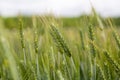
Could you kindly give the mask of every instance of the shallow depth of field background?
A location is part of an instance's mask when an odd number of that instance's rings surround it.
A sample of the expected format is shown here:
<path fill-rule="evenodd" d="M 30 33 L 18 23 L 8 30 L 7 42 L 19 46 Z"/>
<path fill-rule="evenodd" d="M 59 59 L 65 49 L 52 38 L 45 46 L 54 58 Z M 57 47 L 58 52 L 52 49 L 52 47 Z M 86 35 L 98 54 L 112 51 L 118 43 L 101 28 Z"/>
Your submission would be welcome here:
<path fill-rule="evenodd" d="M 120 4 L 120 0 L 27 0 L 23 1 L 19 0 L 0 0 L 0 80 L 120 80 L 120 8 L 119 10 Z"/>

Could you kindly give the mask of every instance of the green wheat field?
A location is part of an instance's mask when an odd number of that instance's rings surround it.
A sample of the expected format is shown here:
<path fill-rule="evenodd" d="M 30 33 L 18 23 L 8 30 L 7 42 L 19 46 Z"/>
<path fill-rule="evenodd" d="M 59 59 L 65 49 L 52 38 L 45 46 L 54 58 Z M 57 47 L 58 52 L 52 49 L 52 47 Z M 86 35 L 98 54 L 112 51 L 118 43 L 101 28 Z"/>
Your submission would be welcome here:
<path fill-rule="evenodd" d="M 120 80 L 120 35 L 119 30 L 120 32 L 119 26 L 115 25 L 115 22 L 110 18 L 104 19 L 94 13 L 94 15 L 87 16 L 83 16 L 79 19 L 80 18 L 74 18 L 70 19 L 64 18 L 56 18 L 53 16 L 34 16 L 30 18 L 25 18 L 21 16 L 18 17 L 13 19 L 4 19 L 0 16 L 0 80 Z"/>

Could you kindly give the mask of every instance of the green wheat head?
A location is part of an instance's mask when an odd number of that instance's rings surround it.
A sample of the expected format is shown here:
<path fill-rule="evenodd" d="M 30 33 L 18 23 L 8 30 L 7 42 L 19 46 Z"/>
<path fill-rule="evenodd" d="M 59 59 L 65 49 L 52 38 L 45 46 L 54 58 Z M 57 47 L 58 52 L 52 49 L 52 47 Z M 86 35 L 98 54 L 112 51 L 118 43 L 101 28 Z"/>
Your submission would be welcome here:
<path fill-rule="evenodd" d="M 113 37 L 114 37 L 117 44 L 120 50 L 120 39 L 117 33 L 118 32 L 113 32 Z"/>
<path fill-rule="evenodd" d="M 116 64 L 116 61 L 111 58 L 110 54 L 106 51 L 104 51 L 104 55 L 105 55 L 108 62 L 112 65 L 113 69 L 115 69 L 116 73 L 120 76 L 120 66 L 117 62 Z"/>
<path fill-rule="evenodd" d="M 50 33 L 52 37 L 55 42 L 58 49 L 61 53 L 65 53 L 67 56 L 71 57 L 71 52 L 68 47 L 66 43 L 58 29 L 53 25 L 51 25 L 51 28 Z"/>
<path fill-rule="evenodd" d="M 23 24 L 22 19 L 19 19 L 19 31 L 21 44 L 22 48 L 25 48 L 24 39 L 23 26 Z"/>
<path fill-rule="evenodd" d="M 94 43 L 95 40 L 93 28 L 91 24 L 88 26 L 89 30 L 89 37 L 90 41 Z M 95 46 L 91 43 L 90 44 L 90 50 L 93 56 L 94 58 L 96 54 Z"/>

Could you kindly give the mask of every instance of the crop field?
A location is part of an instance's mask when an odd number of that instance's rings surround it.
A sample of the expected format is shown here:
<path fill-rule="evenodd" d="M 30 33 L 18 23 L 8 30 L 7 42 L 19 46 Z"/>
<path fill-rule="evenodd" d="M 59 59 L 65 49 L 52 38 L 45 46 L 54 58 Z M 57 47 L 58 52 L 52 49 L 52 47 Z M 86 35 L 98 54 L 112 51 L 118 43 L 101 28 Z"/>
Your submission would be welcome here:
<path fill-rule="evenodd" d="M 10 24 L 4 24 L 1 18 L 0 23 L 0 80 L 120 80 L 120 29 L 114 23 L 110 18 L 105 20 L 101 18 L 97 15 L 92 15 L 90 16 L 84 16 L 81 20 L 77 20 L 74 27 L 74 25 L 65 26 L 68 24 L 66 22 L 66 24 L 59 19 L 57 19 L 53 17 L 47 17 L 43 16 L 43 17 L 34 16 L 30 19 L 31 21 L 32 22 L 28 23 L 25 24 L 25 20 L 21 16 L 17 19 L 18 21 L 15 26 L 17 27 L 10 29 L 5 26 Z M 10 23 L 13 25 L 14 25 L 14 23 Z M 68 23 L 72 23 L 72 21 Z M 73 21 L 74 23 L 74 18 Z"/>

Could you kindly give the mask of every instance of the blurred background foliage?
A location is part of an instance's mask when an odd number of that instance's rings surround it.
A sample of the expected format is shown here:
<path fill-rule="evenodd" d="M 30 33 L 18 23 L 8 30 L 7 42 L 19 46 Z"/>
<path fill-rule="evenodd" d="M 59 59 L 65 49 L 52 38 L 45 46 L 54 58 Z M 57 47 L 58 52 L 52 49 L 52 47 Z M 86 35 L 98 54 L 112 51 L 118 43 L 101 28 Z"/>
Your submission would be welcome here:
<path fill-rule="evenodd" d="M 59 23 L 61 23 L 63 27 L 78 27 L 82 25 L 84 25 L 84 20 L 86 16 L 84 14 L 83 16 L 77 17 L 70 17 L 72 18 L 68 17 L 57 18 L 55 19 L 61 22 Z M 18 29 L 18 25 L 19 21 L 18 22 L 18 17 L 8 17 L 6 18 L 0 17 L 0 22 L 2 22 L 2 26 L 3 24 L 5 28 L 12 29 Z M 32 17 L 30 17 L 22 16 L 24 24 L 23 28 L 24 27 L 25 28 L 32 27 Z M 118 17 L 116 18 L 112 18 L 114 24 L 118 27 L 120 26 L 120 18 Z M 105 23 L 107 19 L 108 20 L 110 18 L 103 18 L 101 19 L 104 25 L 107 26 L 107 23 Z M 93 25 L 97 25 L 98 24 L 96 18 L 93 18 L 92 23 L 93 21 Z M 43 25 L 40 23 L 38 23 L 38 26 Z M 87 18 L 90 18 L 92 16 L 87 16 Z M 48 18 L 51 16 L 46 16 Z"/>

